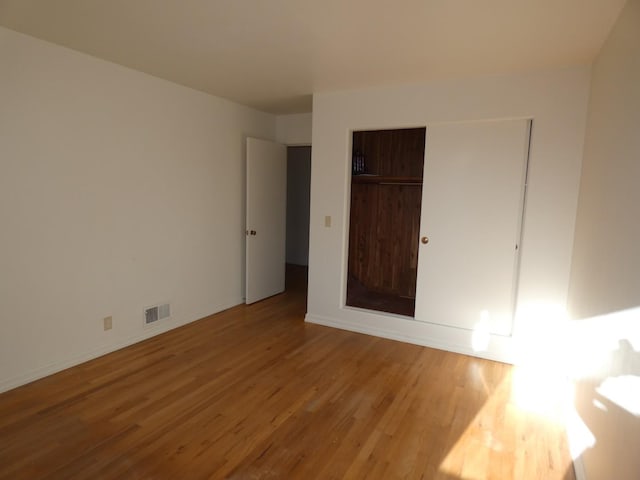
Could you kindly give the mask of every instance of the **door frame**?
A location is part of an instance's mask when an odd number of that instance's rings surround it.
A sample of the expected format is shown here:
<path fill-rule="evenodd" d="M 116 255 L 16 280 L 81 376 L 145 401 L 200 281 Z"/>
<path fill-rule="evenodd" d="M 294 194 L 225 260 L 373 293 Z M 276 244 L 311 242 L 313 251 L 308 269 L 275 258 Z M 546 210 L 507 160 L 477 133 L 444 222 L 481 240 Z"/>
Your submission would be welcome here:
<path fill-rule="evenodd" d="M 245 203 L 244 210 L 244 225 L 242 237 L 244 242 L 243 255 L 243 273 L 244 279 L 242 285 L 244 292 L 243 299 L 246 304 L 247 266 L 247 244 L 248 238 L 246 234 L 247 227 L 246 209 L 247 211 L 247 194 L 246 190 L 247 186 L 247 174 L 246 170 L 247 164 L 247 138 L 258 138 L 247 135 L 243 139 L 243 144 L 245 151 L 245 166 L 244 185 L 245 191 L 243 199 Z M 313 150 L 312 143 L 290 143 L 280 142 L 277 140 L 267 140 L 273 142 L 283 144 L 288 150 L 288 147 L 307 147 L 311 148 L 311 157 L 310 161 L 311 165 L 311 175 L 309 187 L 310 189 L 313 175 Z M 286 240 L 286 216 L 285 218 L 285 242 Z M 286 290 L 286 271 L 285 273 L 285 292 Z M 285 253 L 285 269 L 286 267 L 286 251 Z M 308 248 L 310 249 L 310 237 Z M 288 161 L 288 154 L 287 156 L 287 163 Z M 287 193 L 285 189 L 285 195 Z"/>
<path fill-rule="evenodd" d="M 383 315 L 387 317 L 393 317 L 406 320 L 414 320 L 414 317 L 410 317 L 394 313 L 368 309 L 346 305 L 347 297 L 349 254 L 350 222 L 351 204 L 351 192 L 353 137 L 354 132 L 360 131 L 393 130 L 414 129 L 425 128 L 428 133 L 429 123 L 424 123 L 420 123 L 372 125 L 365 125 L 358 127 L 352 127 L 347 132 L 347 148 L 345 152 L 344 164 L 345 180 L 345 197 L 343 203 L 344 207 L 343 214 L 343 228 L 342 269 L 342 273 L 340 281 L 340 295 L 339 304 L 341 309 L 356 311 L 372 314 Z M 423 166 L 426 156 L 426 143 L 427 139 L 425 137 L 425 150 L 423 154 Z"/>

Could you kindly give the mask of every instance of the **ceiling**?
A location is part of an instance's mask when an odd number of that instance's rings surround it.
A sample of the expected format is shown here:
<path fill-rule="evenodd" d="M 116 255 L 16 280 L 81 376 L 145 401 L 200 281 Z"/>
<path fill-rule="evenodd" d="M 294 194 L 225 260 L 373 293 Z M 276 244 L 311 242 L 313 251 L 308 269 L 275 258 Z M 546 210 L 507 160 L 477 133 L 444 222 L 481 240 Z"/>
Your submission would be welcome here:
<path fill-rule="evenodd" d="M 272 113 L 294 113 L 311 111 L 311 93 L 423 82 L 454 77 L 522 72 L 591 63 L 598 52 L 621 10 L 626 0 L 171 0 L 0 0 L 0 25 L 178 83 Z"/>

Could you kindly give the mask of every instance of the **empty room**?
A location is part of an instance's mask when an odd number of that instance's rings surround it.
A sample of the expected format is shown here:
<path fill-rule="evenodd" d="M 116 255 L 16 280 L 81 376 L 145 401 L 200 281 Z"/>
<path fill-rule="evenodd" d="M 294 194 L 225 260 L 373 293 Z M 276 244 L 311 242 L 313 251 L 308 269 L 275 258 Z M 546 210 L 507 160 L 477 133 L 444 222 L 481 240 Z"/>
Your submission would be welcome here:
<path fill-rule="evenodd" d="M 0 479 L 245 479 L 638 480 L 640 473 L 640 187 L 640 0 L 566 0 L 533 2 L 456 0 L 342 1 L 0 0 Z"/>

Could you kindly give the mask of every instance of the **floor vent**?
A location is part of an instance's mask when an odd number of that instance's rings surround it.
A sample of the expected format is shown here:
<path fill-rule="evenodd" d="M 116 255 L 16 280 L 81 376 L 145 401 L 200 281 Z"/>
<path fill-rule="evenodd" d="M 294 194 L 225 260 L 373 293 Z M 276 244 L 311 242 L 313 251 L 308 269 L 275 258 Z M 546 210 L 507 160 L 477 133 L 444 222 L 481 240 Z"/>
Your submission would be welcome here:
<path fill-rule="evenodd" d="M 144 309 L 144 322 L 146 326 L 153 323 L 170 317 L 170 304 L 166 303 L 167 304 L 163 304 L 150 307 Z"/>

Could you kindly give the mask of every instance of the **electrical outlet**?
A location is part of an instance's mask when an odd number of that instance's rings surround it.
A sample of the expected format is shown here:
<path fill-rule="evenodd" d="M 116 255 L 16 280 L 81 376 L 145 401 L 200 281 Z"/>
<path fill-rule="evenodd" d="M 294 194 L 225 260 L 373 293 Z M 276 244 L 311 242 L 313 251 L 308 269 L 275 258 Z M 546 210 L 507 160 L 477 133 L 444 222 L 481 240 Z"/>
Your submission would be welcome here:
<path fill-rule="evenodd" d="M 112 329 L 112 316 L 108 316 L 103 319 L 103 325 L 104 331 L 106 331 Z"/>
<path fill-rule="evenodd" d="M 325 216 L 325 222 L 324 220 L 325 227 L 331 227 L 331 223 L 332 219 L 331 216 Z"/>

